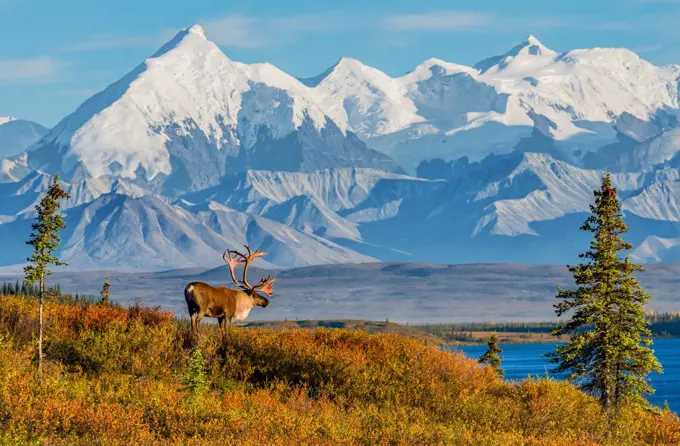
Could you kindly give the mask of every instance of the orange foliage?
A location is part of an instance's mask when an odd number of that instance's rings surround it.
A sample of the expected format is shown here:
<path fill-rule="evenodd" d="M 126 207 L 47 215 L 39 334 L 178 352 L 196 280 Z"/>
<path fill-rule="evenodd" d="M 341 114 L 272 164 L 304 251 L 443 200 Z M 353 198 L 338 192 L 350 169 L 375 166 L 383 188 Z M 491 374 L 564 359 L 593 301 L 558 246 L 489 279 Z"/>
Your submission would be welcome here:
<path fill-rule="evenodd" d="M 532 379 L 513 385 L 461 355 L 440 350 L 403 337 L 342 330 L 294 330 L 234 329 L 222 340 L 216 330 L 207 326 L 199 345 L 208 361 L 206 373 L 213 389 L 196 395 L 182 390 L 181 379 L 189 358 L 188 330 L 165 313 L 141 308 L 129 310 L 92 306 L 48 304 L 48 359 L 42 384 L 36 381 L 32 335 L 35 305 L 19 299 L 0 298 L 0 352 L 0 444 L 241 444 L 250 445 L 325 444 L 580 445 L 611 444 L 646 445 L 680 444 L 680 420 L 672 413 L 655 414 L 628 407 L 609 425 L 597 402 L 567 383 Z"/>

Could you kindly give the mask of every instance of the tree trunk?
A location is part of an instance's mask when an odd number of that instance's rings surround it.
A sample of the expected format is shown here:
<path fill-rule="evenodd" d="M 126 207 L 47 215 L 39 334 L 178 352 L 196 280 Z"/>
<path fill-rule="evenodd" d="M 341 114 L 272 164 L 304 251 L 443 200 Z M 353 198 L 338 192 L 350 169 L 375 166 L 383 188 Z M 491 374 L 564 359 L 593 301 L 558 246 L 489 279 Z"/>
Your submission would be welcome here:
<path fill-rule="evenodd" d="M 39 305 L 39 323 L 38 356 L 38 373 L 40 380 L 42 377 L 43 355 L 43 310 L 44 288 L 44 277 L 41 277 L 40 280 Z"/>

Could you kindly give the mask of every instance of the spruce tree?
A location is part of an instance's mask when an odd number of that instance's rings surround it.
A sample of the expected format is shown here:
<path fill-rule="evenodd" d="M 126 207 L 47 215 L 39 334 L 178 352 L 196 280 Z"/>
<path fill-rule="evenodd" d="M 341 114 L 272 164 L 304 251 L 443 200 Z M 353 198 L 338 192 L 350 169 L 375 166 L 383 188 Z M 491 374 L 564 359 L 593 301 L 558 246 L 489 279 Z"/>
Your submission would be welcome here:
<path fill-rule="evenodd" d="M 496 371 L 499 376 L 504 376 L 504 372 L 500 367 L 502 358 L 500 354 L 504 351 L 499 347 L 497 334 L 494 332 L 491 336 L 488 343 L 488 349 L 478 360 L 479 363 L 486 364 L 492 367 Z"/>
<path fill-rule="evenodd" d="M 183 390 L 196 394 L 199 393 L 203 393 L 209 390 L 210 386 L 206 373 L 207 362 L 204 358 L 200 349 L 201 348 L 196 348 L 191 355 L 187 369 L 186 369 L 182 378 Z"/>
<path fill-rule="evenodd" d="M 100 293 L 102 297 L 101 302 L 101 304 L 105 306 L 110 306 L 109 293 L 110 284 L 107 277 L 103 285 L 102 291 Z"/>
<path fill-rule="evenodd" d="M 66 228 L 63 218 L 58 212 L 60 205 L 60 200 L 70 197 L 59 185 L 59 176 L 55 175 L 45 195 L 36 206 L 37 216 L 32 226 L 32 232 L 28 244 L 33 246 L 34 251 L 31 257 L 27 259 L 30 264 L 24 268 L 26 284 L 32 285 L 37 282 L 39 283 L 39 327 L 38 350 L 38 367 L 39 375 L 42 376 L 43 351 L 42 347 L 43 339 L 43 303 L 45 296 L 45 283 L 46 277 L 53 274 L 48 265 L 66 265 L 55 254 L 60 242 L 58 232 Z"/>
<path fill-rule="evenodd" d="M 557 366 L 552 372 L 567 372 L 570 380 L 580 385 L 582 389 L 598 397 L 603 407 L 608 411 L 619 408 L 624 401 L 628 400 L 644 406 L 649 405 L 642 395 L 654 393 L 646 377 L 652 371 L 661 372 L 661 367 L 649 345 L 651 341 L 642 338 L 650 335 L 643 308 L 649 297 L 632 274 L 638 271 L 643 271 L 642 267 L 631 262 L 626 254 L 621 260 L 619 253 L 632 249 L 632 245 L 620 238 L 628 229 L 623 221 L 616 189 L 612 185 L 608 172 L 603 178 L 600 190 L 594 191 L 595 204 L 590 206 L 591 214 L 580 229 L 594 234 L 589 250 L 579 256 L 586 262 L 569 268 L 577 285 L 576 289 L 558 289 L 557 297 L 560 301 L 555 307 L 558 318 L 569 312 L 572 318 L 552 333 L 559 336 L 566 335 L 571 336 L 569 342 L 548 355 Z"/>

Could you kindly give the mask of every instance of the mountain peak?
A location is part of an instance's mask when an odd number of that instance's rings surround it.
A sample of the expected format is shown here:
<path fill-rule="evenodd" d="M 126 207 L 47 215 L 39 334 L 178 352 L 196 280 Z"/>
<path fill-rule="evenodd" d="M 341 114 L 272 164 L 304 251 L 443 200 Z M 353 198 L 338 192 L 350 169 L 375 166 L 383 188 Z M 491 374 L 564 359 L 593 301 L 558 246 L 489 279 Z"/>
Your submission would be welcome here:
<path fill-rule="evenodd" d="M 307 86 L 313 88 L 318 86 L 325 78 L 337 72 L 349 72 L 362 71 L 366 66 L 357 59 L 349 57 L 342 57 L 334 64 L 322 73 L 316 76 L 307 78 L 299 78 L 298 80 Z"/>
<path fill-rule="evenodd" d="M 541 43 L 534 35 L 530 34 L 526 39 L 519 44 L 512 48 L 505 56 L 532 55 L 532 56 L 547 55 L 552 55 L 556 54 L 555 52 Z"/>
<path fill-rule="evenodd" d="M 401 77 L 401 79 L 408 83 L 422 81 L 430 78 L 433 76 L 446 76 L 458 73 L 466 73 L 470 75 L 474 75 L 477 74 L 477 70 L 470 67 L 449 62 L 436 58 L 429 58 Z"/>
<path fill-rule="evenodd" d="M 529 45 L 533 45 L 542 46 L 541 42 L 532 34 L 530 34 L 524 41 L 525 43 Z"/>
<path fill-rule="evenodd" d="M 350 57 L 343 57 L 338 60 L 338 61 L 334 66 L 333 68 L 344 67 L 352 67 L 350 68 L 362 67 L 363 65 L 360 61 L 354 58 Z"/>
<path fill-rule="evenodd" d="M 203 50 L 216 48 L 214 44 L 207 39 L 204 29 L 199 25 L 195 25 L 181 30 L 170 40 L 161 47 L 151 58 L 156 58 L 168 53 L 171 51 L 181 47 L 192 52 L 200 52 Z"/>
<path fill-rule="evenodd" d="M 207 39 L 205 31 L 202 26 L 196 24 L 186 29 L 186 33 L 194 34 L 204 38 Z"/>
<path fill-rule="evenodd" d="M 527 38 L 504 54 L 488 58 L 478 63 L 474 67 L 483 73 L 495 67 L 500 70 L 505 68 L 515 59 L 519 57 L 524 58 L 531 58 L 543 56 L 555 57 L 558 53 L 545 46 L 533 35 L 529 35 Z"/>

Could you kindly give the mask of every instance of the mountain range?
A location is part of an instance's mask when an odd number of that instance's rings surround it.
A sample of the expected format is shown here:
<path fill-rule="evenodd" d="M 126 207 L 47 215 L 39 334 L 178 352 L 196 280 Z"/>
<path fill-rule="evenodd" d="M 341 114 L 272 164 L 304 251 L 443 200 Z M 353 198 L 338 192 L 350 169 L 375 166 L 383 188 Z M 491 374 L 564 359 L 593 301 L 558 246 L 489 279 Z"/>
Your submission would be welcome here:
<path fill-rule="evenodd" d="M 28 121 L 0 118 L 0 236 L 7 246 L 0 254 L 0 267 L 23 262 L 34 207 L 53 174 L 59 173 L 71 197 L 64 205 L 68 229 L 62 234 L 61 256 L 76 268 L 157 269 L 219 265 L 224 248 L 249 243 L 270 253 L 263 267 L 284 268 L 323 264 L 386 261 L 419 261 L 439 263 L 503 262 L 554 264 L 573 262 L 587 246 L 588 235 L 578 231 L 603 173 L 609 170 L 619 191 L 635 260 L 648 263 L 680 260 L 680 126 L 678 122 L 680 66 L 654 66 L 627 49 L 600 48 L 555 52 L 531 36 L 504 54 L 485 59 L 471 67 L 430 58 L 402 77 L 394 77 L 346 57 L 316 77 L 298 79 L 269 64 L 245 64 L 229 59 L 196 25 L 179 33 L 144 62 L 91 98 L 49 130 Z"/>

